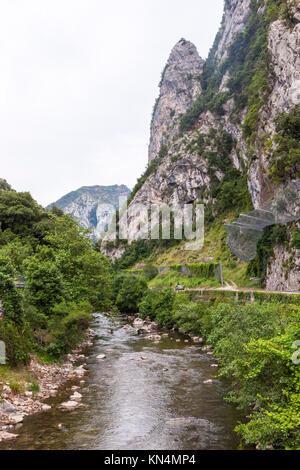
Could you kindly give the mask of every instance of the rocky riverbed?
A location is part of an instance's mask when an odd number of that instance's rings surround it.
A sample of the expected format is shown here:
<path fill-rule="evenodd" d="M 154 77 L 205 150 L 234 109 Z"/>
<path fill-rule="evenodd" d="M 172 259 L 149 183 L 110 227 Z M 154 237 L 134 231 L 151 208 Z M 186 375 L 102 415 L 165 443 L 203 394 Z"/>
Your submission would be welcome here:
<path fill-rule="evenodd" d="M 80 405 L 82 395 L 76 391 L 85 384 L 83 377 L 87 372 L 85 366 L 86 357 L 85 352 L 93 345 L 94 330 L 88 329 L 86 332 L 86 340 L 79 344 L 77 348 L 67 355 L 66 360 L 60 365 L 53 364 L 49 365 L 40 363 L 33 355 L 28 370 L 30 376 L 34 377 L 39 387 L 37 394 L 30 390 L 25 390 L 21 393 L 17 393 L 12 390 L 8 383 L 0 382 L 0 441 L 15 439 L 18 435 L 18 430 L 22 427 L 25 416 L 47 411 L 51 409 L 51 405 L 45 403 L 46 400 L 57 395 L 60 388 L 69 381 L 78 380 L 79 386 L 74 385 L 72 394 L 69 401 L 61 404 L 61 407 L 67 409 L 74 409 Z M 24 388 L 30 388 L 31 383 L 25 383 Z"/>
<path fill-rule="evenodd" d="M 177 449 L 236 449 L 238 443 L 233 431 L 238 417 L 235 409 L 223 401 L 225 389 L 217 374 L 217 361 L 208 345 L 203 344 L 202 338 L 182 334 L 177 331 L 163 329 L 148 319 L 142 320 L 135 316 L 119 319 L 96 313 L 91 326 L 95 332 L 93 344 L 80 367 L 73 367 L 80 358 L 68 357 L 67 366 L 72 365 L 70 380 L 57 389 L 57 396 L 48 398 L 47 403 L 52 408 L 24 417 L 22 428 L 2 431 L 20 435 L 14 439 L 0 443 L 0 449 Z"/>

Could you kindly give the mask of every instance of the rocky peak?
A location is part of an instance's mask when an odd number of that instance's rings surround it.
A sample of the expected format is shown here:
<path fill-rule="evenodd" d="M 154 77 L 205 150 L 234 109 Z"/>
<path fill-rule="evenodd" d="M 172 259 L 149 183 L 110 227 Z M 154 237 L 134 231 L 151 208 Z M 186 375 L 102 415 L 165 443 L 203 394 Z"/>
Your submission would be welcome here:
<path fill-rule="evenodd" d="M 85 186 L 78 189 L 67 194 L 54 203 L 45 208 L 49 210 L 54 205 L 62 209 L 65 214 L 70 214 L 85 228 L 91 230 L 91 237 L 95 242 L 99 239 L 103 231 L 105 231 L 110 224 L 115 211 L 119 209 L 119 198 L 126 199 L 130 196 L 130 191 L 127 186 L 123 185 L 103 186 Z"/>
<path fill-rule="evenodd" d="M 178 123 L 180 116 L 188 110 L 197 96 L 201 93 L 201 88 L 199 78 L 202 73 L 204 62 L 199 55 L 195 46 L 191 42 L 181 39 L 172 50 L 164 70 L 160 84 L 160 93 L 155 105 L 151 125 L 151 132 L 149 148 L 149 163 L 158 156 L 160 149 L 162 145 L 167 145 L 178 131 Z"/>

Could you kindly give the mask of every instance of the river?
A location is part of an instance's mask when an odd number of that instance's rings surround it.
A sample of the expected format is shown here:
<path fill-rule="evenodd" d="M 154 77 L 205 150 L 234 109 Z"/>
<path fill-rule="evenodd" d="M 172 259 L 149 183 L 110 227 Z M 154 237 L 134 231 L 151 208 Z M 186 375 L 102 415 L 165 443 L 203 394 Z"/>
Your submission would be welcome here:
<path fill-rule="evenodd" d="M 186 337 L 173 333 L 156 344 L 133 331 L 124 329 L 122 322 L 115 322 L 103 315 L 96 314 L 92 325 L 96 332 L 95 342 L 87 359 L 88 373 L 85 377 L 86 383 L 80 391 L 83 396 L 82 407 L 72 411 L 60 411 L 57 406 L 61 401 L 69 399 L 71 384 L 64 388 L 56 398 L 47 401 L 52 405 L 52 409 L 46 412 L 26 417 L 16 440 L 0 443 L 0 449 L 55 449 L 164 450 L 175 450 L 236 449 L 239 443 L 233 431 L 238 418 L 235 409 L 224 402 L 224 386 L 216 377 L 218 372 L 211 366 L 215 361 L 198 347 L 184 341 Z M 96 357 L 102 353 L 106 354 L 106 359 L 101 361 Z M 203 381 L 212 378 L 214 383 L 206 386 Z M 58 423 L 62 424 L 62 429 L 58 429 Z"/>

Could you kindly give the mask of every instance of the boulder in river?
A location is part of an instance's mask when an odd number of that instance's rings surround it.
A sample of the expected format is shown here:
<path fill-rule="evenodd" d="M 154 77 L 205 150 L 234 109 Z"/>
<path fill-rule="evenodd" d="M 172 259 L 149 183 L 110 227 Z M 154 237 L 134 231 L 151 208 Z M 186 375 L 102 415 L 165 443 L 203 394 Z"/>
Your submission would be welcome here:
<path fill-rule="evenodd" d="M 80 366 L 75 369 L 74 370 L 73 372 L 76 376 L 81 377 L 86 373 L 86 371 L 82 365 Z"/>
<path fill-rule="evenodd" d="M 203 338 L 194 336 L 193 335 L 192 339 L 194 343 L 202 343 L 204 342 Z"/>
<path fill-rule="evenodd" d="M 60 409 L 65 410 L 72 410 L 76 409 L 79 405 L 78 401 L 70 400 L 66 402 L 63 402 L 59 407 Z"/>
<path fill-rule="evenodd" d="M 79 393 L 75 391 L 73 395 L 70 398 L 71 402 L 72 401 L 80 402 L 82 398 L 82 395 Z"/>
<path fill-rule="evenodd" d="M 98 360 L 102 360 L 106 358 L 106 355 L 105 354 L 101 354 L 97 356 L 97 358 Z"/>
<path fill-rule="evenodd" d="M 9 440 L 17 438 L 18 436 L 17 434 L 9 433 L 5 431 L 1 431 L 0 434 L 0 443 L 3 440 Z"/>
<path fill-rule="evenodd" d="M 42 411 L 49 411 L 51 408 L 51 406 L 46 404 L 43 404 L 42 407 Z"/>
<path fill-rule="evenodd" d="M 136 318 L 133 323 L 133 325 L 135 328 L 139 328 L 138 329 L 143 327 L 145 323 L 144 320 L 140 319 L 141 318 Z"/>
<path fill-rule="evenodd" d="M 213 382 L 213 380 L 211 379 L 207 379 L 209 380 L 203 381 L 203 384 L 208 385 L 212 384 Z"/>

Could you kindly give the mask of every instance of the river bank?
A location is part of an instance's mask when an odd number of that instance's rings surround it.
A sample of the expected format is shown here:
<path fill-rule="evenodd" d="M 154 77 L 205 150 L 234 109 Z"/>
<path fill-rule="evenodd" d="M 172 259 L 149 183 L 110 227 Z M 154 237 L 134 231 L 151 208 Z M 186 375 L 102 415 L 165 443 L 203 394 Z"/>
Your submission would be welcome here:
<path fill-rule="evenodd" d="M 136 317 L 121 317 L 117 319 L 97 313 L 91 325 L 96 334 L 93 345 L 86 360 L 87 375 L 84 377 L 85 383 L 79 391 L 82 396 L 80 406 L 67 412 L 61 408 L 61 403 L 69 400 L 72 392 L 72 382 L 61 388 L 57 397 L 51 398 L 48 402 L 53 406 L 48 411 L 25 417 L 24 422 L 17 439 L 0 444 L 0 449 L 157 449 L 236 449 L 239 442 L 233 431 L 239 416 L 234 408 L 223 401 L 226 390 L 223 383 L 219 380 L 212 355 L 203 350 L 203 346 L 187 336 L 165 328 L 157 328 L 157 324 L 147 321 L 142 324 Z"/>
<path fill-rule="evenodd" d="M 9 440 L 19 437 L 17 433 L 22 426 L 25 417 L 34 414 L 48 411 L 52 406 L 44 402 L 51 397 L 57 396 L 59 389 L 69 381 L 77 380 L 82 387 L 85 382 L 82 377 L 86 374 L 85 364 L 87 350 L 92 346 L 95 333 L 90 327 L 85 333 L 86 339 L 77 346 L 71 353 L 66 356 L 66 360 L 61 364 L 43 364 L 34 356 L 31 357 L 30 363 L 27 369 L 28 377 L 34 378 L 35 381 L 19 383 L 17 387 L 14 383 L 0 381 L 0 441 Z M 74 386 L 73 407 L 79 406 L 79 395 L 76 391 L 80 386 Z"/>

